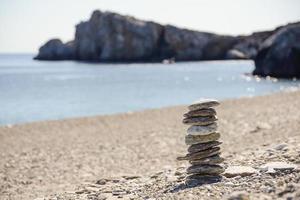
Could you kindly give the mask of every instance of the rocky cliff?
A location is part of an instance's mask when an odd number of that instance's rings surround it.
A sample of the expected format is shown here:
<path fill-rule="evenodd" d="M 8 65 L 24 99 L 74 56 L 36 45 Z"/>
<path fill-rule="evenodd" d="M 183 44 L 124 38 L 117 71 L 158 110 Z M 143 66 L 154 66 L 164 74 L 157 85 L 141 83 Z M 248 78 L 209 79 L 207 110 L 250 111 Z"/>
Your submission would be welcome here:
<path fill-rule="evenodd" d="M 257 55 L 255 58 L 255 63 L 256 67 L 253 73 L 254 75 L 269 76 L 287 78 L 300 78 L 300 23 L 295 23 L 281 28 L 269 37 L 261 44 Z"/>
<path fill-rule="evenodd" d="M 162 25 L 149 21 L 143 21 L 129 16 L 125 16 L 110 12 L 102 12 L 97 10 L 92 13 L 91 18 L 87 21 L 79 23 L 76 27 L 76 31 L 74 40 L 67 43 L 63 43 L 58 39 L 54 39 L 50 40 L 39 49 L 39 52 L 35 59 L 42 60 L 78 60 L 98 62 L 149 62 L 160 61 L 171 58 L 177 61 L 200 60 L 248 59 L 255 59 L 256 67 L 254 74 L 265 76 L 292 77 L 299 77 L 299 43 L 299 33 L 298 28 L 286 28 L 292 26 L 280 27 L 271 31 L 257 32 L 247 36 L 227 36 L 184 29 L 169 25 Z"/>
<path fill-rule="evenodd" d="M 72 41 L 64 44 L 60 39 L 52 39 L 47 42 L 41 47 L 40 47 L 38 55 L 34 58 L 36 59 L 41 60 L 67 60 L 76 59 L 75 54 L 74 42 Z"/>
<path fill-rule="evenodd" d="M 76 26 L 75 40 L 74 41 L 75 55 L 76 59 L 82 60 L 101 61 L 140 61 L 152 59 L 154 57 L 158 54 L 158 47 L 161 37 L 162 37 L 163 27 L 157 23 L 141 21 L 129 16 L 123 16 L 113 13 L 107 12 L 95 11 L 88 22 L 82 22 Z"/>

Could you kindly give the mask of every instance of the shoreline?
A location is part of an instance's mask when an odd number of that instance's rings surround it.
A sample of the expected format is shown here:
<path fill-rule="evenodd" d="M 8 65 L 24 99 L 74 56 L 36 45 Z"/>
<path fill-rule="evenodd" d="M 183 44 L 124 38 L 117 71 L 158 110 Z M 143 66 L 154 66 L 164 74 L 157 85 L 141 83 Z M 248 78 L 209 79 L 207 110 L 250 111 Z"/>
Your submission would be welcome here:
<path fill-rule="evenodd" d="M 136 110 L 124 112 L 120 112 L 104 114 L 98 114 L 94 115 L 86 116 L 69 117 L 58 119 L 52 119 L 37 121 L 22 122 L 18 123 L 0 124 L 0 128 L 9 128 L 31 124 L 41 123 L 54 122 L 60 121 L 77 120 L 88 118 L 107 117 L 112 116 L 125 115 L 129 115 L 142 112 L 153 111 L 163 109 L 170 109 L 178 107 L 182 107 L 186 106 L 185 104 L 182 104 L 178 105 L 173 105 L 160 107 L 152 108 L 148 108 L 140 110 Z M 300 91 L 300 88 L 294 89 L 290 89 L 288 88 L 282 91 L 277 91 L 266 94 L 264 94 L 253 96 L 245 96 L 233 98 L 229 97 L 230 98 L 218 99 L 218 100 L 222 102 L 226 101 L 237 100 L 249 99 L 253 98 L 258 97 L 268 96 L 281 93 L 287 93 Z M 276 79 L 278 78 L 273 78 Z"/>
<path fill-rule="evenodd" d="M 23 199 L 29 199 L 56 194 L 75 189 L 85 182 L 93 182 L 103 177 L 117 177 L 126 174 L 147 176 L 166 168 L 175 169 L 179 167 L 186 167 L 188 163 L 176 162 L 176 157 L 185 153 L 184 135 L 187 127 L 182 124 L 182 115 L 186 110 L 185 105 L 167 108 L 147 110 L 128 114 L 121 114 L 51 121 L 35 122 L 28 124 L 16 125 L 10 128 L 0 126 L 0 176 L 3 185 L 0 189 L 0 198 Z M 300 108 L 300 91 L 294 92 L 284 92 L 249 98 L 232 99 L 221 101 L 221 105 L 217 109 L 219 120 L 222 144 L 222 155 L 231 163 L 232 156 L 236 158 L 244 152 L 254 152 L 265 146 L 279 144 L 291 138 L 299 139 L 300 119 L 300 113 L 294 108 Z"/>

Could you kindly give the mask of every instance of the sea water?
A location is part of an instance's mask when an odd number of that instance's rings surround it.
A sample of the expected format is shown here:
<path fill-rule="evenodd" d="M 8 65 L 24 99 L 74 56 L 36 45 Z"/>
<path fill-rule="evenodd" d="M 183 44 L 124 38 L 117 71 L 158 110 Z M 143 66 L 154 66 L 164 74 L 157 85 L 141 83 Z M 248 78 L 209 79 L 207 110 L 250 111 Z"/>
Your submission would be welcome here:
<path fill-rule="evenodd" d="M 251 61 L 218 61 L 196 62 L 182 62 L 171 64 L 152 63 L 122 64 L 105 64 L 68 61 L 36 61 L 32 59 L 33 55 L 1 54 L 0 59 L 0 125 L 23 123 L 37 121 L 108 114 L 136 111 L 152 108 L 158 108 L 176 105 L 188 104 L 200 98 L 213 98 L 220 99 L 246 97 L 267 94 L 287 89 L 299 88 L 300 82 L 296 80 L 261 79 L 244 74 L 252 72 L 255 64 Z"/>

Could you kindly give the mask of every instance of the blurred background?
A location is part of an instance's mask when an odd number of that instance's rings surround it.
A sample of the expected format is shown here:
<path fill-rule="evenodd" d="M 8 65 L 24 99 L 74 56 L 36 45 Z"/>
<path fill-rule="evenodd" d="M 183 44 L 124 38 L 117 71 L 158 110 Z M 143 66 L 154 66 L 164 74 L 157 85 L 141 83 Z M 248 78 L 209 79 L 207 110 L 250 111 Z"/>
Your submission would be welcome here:
<path fill-rule="evenodd" d="M 65 0 L 42 1 L 33 0 L 1 0 L 0 15 L 1 28 L 0 37 L 0 52 L 5 53 L 36 53 L 41 43 L 45 42 L 50 38 L 60 37 L 64 42 L 70 40 L 74 37 L 75 25 L 84 20 L 88 19 L 93 11 L 97 9 L 131 15 L 141 19 L 154 21 L 165 24 L 172 24 L 180 27 L 184 27 L 201 31 L 207 31 L 222 34 L 230 34 L 235 35 L 246 34 L 250 34 L 255 31 L 266 30 L 271 30 L 278 26 L 291 22 L 299 21 L 300 17 L 299 6 L 300 8 L 300 2 L 296 0 L 254 0 L 250 1 L 246 0 L 242 1 L 234 0 L 223 1 L 211 0 L 188 0 L 184 1 L 170 0 L 161 1 L 157 0 L 149 1 L 127 0 L 128 1 L 114 0 L 107 1 L 103 0 L 77 1 Z"/>
<path fill-rule="evenodd" d="M 1 0 L 0 13 L 1 30 L 0 35 L 0 103 L 2 107 L 0 114 L 0 125 L 34 121 L 126 112 L 184 104 L 188 103 L 200 97 L 213 97 L 221 99 L 254 96 L 284 90 L 296 90 L 299 86 L 298 76 L 300 71 L 297 67 L 299 48 L 294 45 L 298 40 L 296 36 L 282 41 L 273 41 L 272 45 L 282 42 L 288 42 L 289 46 L 279 52 L 292 52 L 282 55 L 270 50 L 268 56 L 263 50 L 256 60 L 258 52 L 265 46 L 264 42 L 281 30 L 290 29 L 287 23 L 292 23 L 292 29 L 299 30 L 300 2 L 296 0 L 256 0 L 246 1 L 230 0 L 226 1 L 206 0 L 167 1 L 109 0 L 71 1 Z M 275 57 L 283 57 L 284 61 L 273 62 Z M 139 20 L 153 21 L 158 24 L 153 24 Z M 251 73 L 264 77 L 252 76 Z M 132 19 L 126 15 L 136 17 Z M 288 63 L 284 67 L 282 63 Z"/>

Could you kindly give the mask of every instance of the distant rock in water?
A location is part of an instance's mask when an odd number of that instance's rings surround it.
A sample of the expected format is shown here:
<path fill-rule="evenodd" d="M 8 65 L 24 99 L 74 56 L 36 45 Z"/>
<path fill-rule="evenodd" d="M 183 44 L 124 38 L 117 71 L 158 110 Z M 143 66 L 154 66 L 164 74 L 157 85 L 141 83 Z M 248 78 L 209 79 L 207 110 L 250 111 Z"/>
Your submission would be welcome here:
<path fill-rule="evenodd" d="M 96 9 L 88 21 L 79 23 L 76 27 L 75 40 L 64 44 L 60 39 L 53 39 L 44 44 L 39 50 L 39 52 L 35 59 L 42 60 L 79 60 L 97 62 L 148 62 L 168 60 L 180 61 L 199 60 L 249 59 L 255 59 L 256 67 L 254 74 L 265 76 L 288 77 L 299 77 L 299 54 L 300 50 L 299 43 L 299 27 L 295 25 L 294 26 L 280 27 L 272 31 L 257 32 L 247 36 L 227 36 L 184 29 L 169 25 L 161 25 L 155 22 L 139 20 L 133 17 L 125 16 L 110 12 L 102 12 Z"/>
<path fill-rule="evenodd" d="M 295 77 L 300 78 L 300 23 L 294 24 L 281 28 L 276 32 L 265 40 L 261 45 L 258 53 L 255 59 L 255 63 L 256 67 L 253 73 L 254 75 L 269 76 L 287 78 L 291 78 Z"/>
<path fill-rule="evenodd" d="M 209 41 L 217 35 L 214 34 L 183 29 L 168 25 L 164 26 L 153 22 L 139 20 L 129 16 L 125 16 L 109 12 L 102 12 L 96 9 L 88 21 L 79 23 L 76 27 L 75 39 L 71 46 L 64 44 L 59 40 L 51 40 L 41 47 L 38 55 L 35 59 L 46 60 L 54 60 L 69 59 L 91 61 L 125 62 L 146 61 L 161 61 L 165 59 L 186 60 L 199 60 L 203 59 L 203 50 Z"/>
<path fill-rule="evenodd" d="M 232 49 L 234 45 L 238 42 L 238 38 L 230 36 L 219 36 L 212 38 L 205 47 L 204 49 L 203 60 L 222 60 L 227 59 L 227 57 L 228 51 Z"/>
<path fill-rule="evenodd" d="M 165 58 L 174 58 L 181 61 L 186 60 L 202 60 L 205 46 L 208 44 L 211 39 L 217 36 L 214 34 L 203 32 L 199 32 L 185 29 L 181 29 L 170 25 L 167 25 L 164 27 L 162 39 L 160 45 L 159 44 L 160 57 Z"/>
<path fill-rule="evenodd" d="M 38 54 L 35 58 L 41 60 L 78 60 L 102 62 L 132 62 L 141 61 L 146 62 L 157 61 L 161 61 L 165 59 L 173 59 L 178 61 L 199 60 L 205 60 L 241 58 L 246 59 L 248 54 L 243 52 L 245 49 L 238 54 L 230 54 L 231 56 L 227 56 L 228 52 L 235 48 L 233 46 L 241 41 L 238 37 L 222 36 L 211 33 L 188 30 L 169 25 L 164 26 L 150 21 L 143 21 L 129 16 L 125 16 L 110 12 L 102 12 L 96 9 L 88 21 L 82 22 L 77 25 L 74 41 L 64 44 L 58 39 L 53 39 L 49 41 L 40 48 Z"/>
<path fill-rule="evenodd" d="M 59 39 L 51 39 L 39 49 L 39 53 L 35 58 L 35 59 L 44 60 L 68 60 L 75 59 L 75 51 L 74 44 L 73 42 L 69 42 L 65 44 Z"/>
<path fill-rule="evenodd" d="M 255 58 L 259 48 L 259 45 L 273 33 L 273 31 L 265 31 L 261 32 L 255 32 L 250 35 L 246 36 L 241 36 L 237 37 L 239 38 L 238 43 L 234 45 L 233 49 L 244 54 L 245 58 L 249 59 L 253 59 Z"/>
<path fill-rule="evenodd" d="M 138 20 L 132 17 L 119 15 L 111 12 L 104 12 L 98 11 L 94 11 L 89 21 L 80 23 L 76 27 L 75 41 L 76 57 L 79 60 L 104 61 L 139 61 L 150 60 L 157 56 L 160 39 L 162 37 L 163 27 L 157 23 Z"/>

